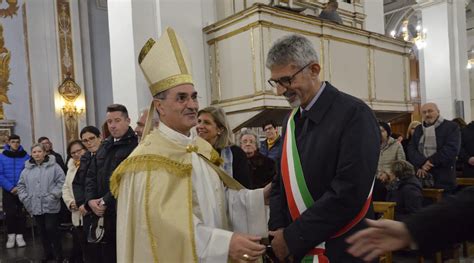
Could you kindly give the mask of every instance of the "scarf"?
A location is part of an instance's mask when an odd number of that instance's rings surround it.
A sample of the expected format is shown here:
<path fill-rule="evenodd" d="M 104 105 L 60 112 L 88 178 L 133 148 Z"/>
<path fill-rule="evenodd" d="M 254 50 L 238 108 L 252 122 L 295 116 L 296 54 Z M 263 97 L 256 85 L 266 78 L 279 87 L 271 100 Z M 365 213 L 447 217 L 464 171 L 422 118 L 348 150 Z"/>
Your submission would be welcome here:
<path fill-rule="evenodd" d="M 439 116 L 438 118 L 433 125 L 426 127 L 425 128 L 425 124 L 422 125 L 423 133 L 420 139 L 418 147 L 419 152 L 425 154 L 423 155 L 427 158 L 431 156 L 436 153 L 437 150 L 436 135 L 435 129 L 441 125 L 441 124 L 444 120 L 442 116 Z"/>
<path fill-rule="evenodd" d="M 276 138 L 272 140 L 268 139 L 267 138 L 268 150 L 269 150 L 273 147 L 275 143 L 279 138 L 279 136 L 276 137 Z"/>

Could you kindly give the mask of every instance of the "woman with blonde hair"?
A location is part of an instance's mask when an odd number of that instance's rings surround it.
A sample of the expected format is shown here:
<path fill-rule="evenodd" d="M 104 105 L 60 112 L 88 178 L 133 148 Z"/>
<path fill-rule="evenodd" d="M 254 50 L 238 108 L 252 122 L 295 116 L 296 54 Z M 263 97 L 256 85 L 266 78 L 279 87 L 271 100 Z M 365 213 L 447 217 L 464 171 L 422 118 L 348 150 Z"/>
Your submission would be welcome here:
<path fill-rule="evenodd" d="M 250 188 L 250 167 L 245 153 L 241 148 L 233 144 L 231 136 L 231 132 L 225 113 L 222 108 L 211 106 L 200 110 L 198 113 L 198 125 L 195 127 L 199 136 L 209 142 L 220 155 L 223 160 L 222 168 L 231 176 L 239 182 L 246 188 Z"/>

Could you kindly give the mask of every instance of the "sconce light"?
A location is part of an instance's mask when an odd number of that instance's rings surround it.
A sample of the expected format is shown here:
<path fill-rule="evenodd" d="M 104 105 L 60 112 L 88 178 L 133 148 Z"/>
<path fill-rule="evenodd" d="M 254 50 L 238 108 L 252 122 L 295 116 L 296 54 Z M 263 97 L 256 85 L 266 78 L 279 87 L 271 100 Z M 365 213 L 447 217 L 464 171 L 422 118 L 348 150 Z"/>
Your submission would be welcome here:
<path fill-rule="evenodd" d="M 422 49 L 427 46 L 426 45 L 427 29 L 422 27 L 419 23 L 415 28 L 416 30 L 416 36 L 410 39 L 410 37 L 408 27 L 409 22 L 408 20 L 404 20 L 402 24 L 400 37 L 401 36 L 402 37 L 404 41 L 410 42 L 416 45 L 418 49 L 418 50 Z M 397 34 L 395 30 L 391 30 L 390 34 L 393 38 L 397 38 Z"/>
<path fill-rule="evenodd" d="M 468 59 L 467 67 L 465 68 L 470 69 L 473 67 L 474 63 L 474 59 L 470 58 L 472 59 Z"/>
<path fill-rule="evenodd" d="M 80 114 L 84 112 L 84 104 L 77 99 L 81 93 L 81 89 L 70 76 L 68 73 L 66 77 L 58 88 L 60 94 L 64 100 L 64 103 L 61 109 L 64 115 L 72 117 Z"/>

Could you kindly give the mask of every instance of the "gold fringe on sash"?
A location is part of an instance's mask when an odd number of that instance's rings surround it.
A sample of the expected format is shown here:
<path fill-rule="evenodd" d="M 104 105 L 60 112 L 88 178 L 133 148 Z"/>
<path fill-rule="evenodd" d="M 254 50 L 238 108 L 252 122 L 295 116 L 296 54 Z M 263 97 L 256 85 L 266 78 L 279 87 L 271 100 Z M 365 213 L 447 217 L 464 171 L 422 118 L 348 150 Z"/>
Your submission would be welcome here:
<path fill-rule="evenodd" d="M 122 176 L 126 173 L 132 173 L 130 174 L 146 171 L 148 172 L 161 169 L 165 169 L 169 173 L 181 177 L 191 176 L 192 168 L 192 164 L 187 164 L 181 163 L 159 155 L 145 154 L 146 155 L 131 156 L 122 162 L 115 170 L 112 175 L 110 179 L 110 188 L 111 192 L 116 199 L 119 194 L 120 183 Z"/>

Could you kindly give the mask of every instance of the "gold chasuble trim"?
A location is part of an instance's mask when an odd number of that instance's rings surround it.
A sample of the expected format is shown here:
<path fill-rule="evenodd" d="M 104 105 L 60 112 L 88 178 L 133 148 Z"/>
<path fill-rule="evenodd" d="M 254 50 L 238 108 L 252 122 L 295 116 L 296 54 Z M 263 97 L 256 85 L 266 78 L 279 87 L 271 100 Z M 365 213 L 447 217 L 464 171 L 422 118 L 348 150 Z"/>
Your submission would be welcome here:
<path fill-rule="evenodd" d="M 188 262 L 198 262 L 196 247 L 194 236 L 192 191 L 192 165 L 175 161 L 163 156 L 154 154 L 144 154 L 142 155 L 130 156 L 120 164 L 114 172 L 110 180 L 110 188 L 113 195 L 118 199 L 120 185 L 120 181 L 129 176 L 137 176 L 137 174 L 144 172 L 145 178 L 144 209 L 146 229 L 149 240 L 151 249 L 151 253 L 154 263 L 159 263 L 160 259 L 166 262 L 167 253 L 166 246 L 159 246 L 160 242 L 163 242 L 163 235 L 167 235 L 168 230 L 164 228 L 170 221 L 165 219 L 165 221 L 158 220 L 152 215 L 157 212 L 154 210 L 157 200 L 153 192 L 152 185 L 156 184 L 155 178 L 153 173 L 160 169 L 164 170 L 174 178 L 178 179 L 177 184 L 173 184 L 173 189 L 174 196 L 168 196 L 164 198 L 176 201 L 177 210 L 185 209 L 189 217 L 183 220 L 178 220 L 175 226 L 181 225 L 183 230 L 187 228 L 188 233 L 184 235 L 189 237 L 189 245 L 192 251 Z M 178 250 L 171 253 L 175 254 L 179 254 L 179 247 Z M 183 205 L 187 203 L 187 208 Z"/>
<path fill-rule="evenodd" d="M 192 197 L 193 195 L 192 178 L 190 175 L 187 179 L 188 185 L 188 196 L 192 198 L 189 198 L 188 201 L 188 206 L 190 217 L 189 223 L 190 233 L 196 233 L 194 232 L 194 228 L 193 211 L 193 202 Z M 197 250 L 194 237 L 191 240 L 193 250 L 192 248 L 192 253 L 194 260 L 194 262 L 198 262 Z"/>
<path fill-rule="evenodd" d="M 146 178 L 145 195 L 145 218 L 147 226 L 148 231 L 148 235 L 150 239 L 152 250 L 153 259 L 155 263 L 159 263 L 158 259 L 157 250 L 158 247 L 156 241 L 152 232 L 151 223 L 149 212 L 149 198 L 151 186 L 150 185 L 150 180 L 151 172 L 148 166 Z"/>
<path fill-rule="evenodd" d="M 172 47 L 179 67 L 182 74 L 189 74 L 185 63 L 184 58 L 181 52 L 180 46 L 179 46 L 177 38 L 175 32 L 172 28 L 167 28 L 167 31 L 169 36 L 170 42 Z"/>
<path fill-rule="evenodd" d="M 120 181 L 125 173 L 136 173 L 144 171 L 148 171 L 147 172 L 155 170 L 164 169 L 171 174 L 175 175 L 179 177 L 184 177 L 191 176 L 192 168 L 192 164 L 185 164 L 177 162 L 163 156 L 150 154 L 145 155 L 131 156 L 122 162 L 116 169 L 112 175 L 110 179 L 110 188 L 111 192 L 116 199 L 119 194 Z"/>

